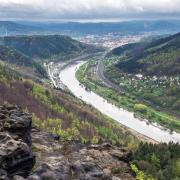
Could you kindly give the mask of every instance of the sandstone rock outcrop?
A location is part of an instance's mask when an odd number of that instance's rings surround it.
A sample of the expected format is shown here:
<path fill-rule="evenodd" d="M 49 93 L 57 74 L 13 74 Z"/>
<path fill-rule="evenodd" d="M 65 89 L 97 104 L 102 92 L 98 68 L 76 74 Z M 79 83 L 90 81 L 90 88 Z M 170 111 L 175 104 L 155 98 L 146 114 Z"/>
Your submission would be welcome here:
<path fill-rule="evenodd" d="M 35 158 L 31 150 L 31 138 L 30 134 L 31 128 L 31 117 L 29 114 L 23 113 L 23 112 L 20 107 L 12 106 L 7 104 L 0 107 L 0 172 L 4 178 L 5 179 L 11 178 L 16 175 L 19 175 L 25 177 L 29 175 L 35 162 Z"/>
<path fill-rule="evenodd" d="M 131 155 L 129 151 L 124 148 L 120 148 L 113 146 L 109 144 L 93 145 L 83 145 L 78 142 L 72 141 L 67 142 L 67 141 L 60 140 L 56 141 L 53 136 L 47 133 L 34 129 L 32 133 L 33 141 L 33 146 L 35 150 L 36 148 L 37 167 L 30 177 L 28 177 L 28 180 L 41 180 L 45 179 L 58 180 L 69 180 L 73 179 L 84 180 L 118 180 L 122 179 L 125 180 L 129 180 L 134 179 L 128 163 L 130 155 Z"/>

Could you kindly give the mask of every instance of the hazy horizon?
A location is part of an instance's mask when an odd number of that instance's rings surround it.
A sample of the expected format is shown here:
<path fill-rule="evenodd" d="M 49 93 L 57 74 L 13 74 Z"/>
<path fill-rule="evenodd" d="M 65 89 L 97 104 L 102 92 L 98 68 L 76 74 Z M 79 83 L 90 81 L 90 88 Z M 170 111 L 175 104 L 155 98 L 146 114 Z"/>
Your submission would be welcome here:
<path fill-rule="evenodd" d="M 23 20 L 25 19 L 4 18 L 0 18 L 0 21 L 7 21 L 21 23 L 21 22 L 26 23 L 31 23 L 29 22 L 36 23 L 83 23 L 81 24 L 90 23 L 122 23 L 124 22 L 143 21 L 151 22 L 156 21 L 163 21 L 161 22 L 170 21 L 180 21 L 180 18 L 170 18 L 166 19 L 161 18 L 157 19 L 156 18 L 150 19 L 119 19 L 29 19 Z"/>

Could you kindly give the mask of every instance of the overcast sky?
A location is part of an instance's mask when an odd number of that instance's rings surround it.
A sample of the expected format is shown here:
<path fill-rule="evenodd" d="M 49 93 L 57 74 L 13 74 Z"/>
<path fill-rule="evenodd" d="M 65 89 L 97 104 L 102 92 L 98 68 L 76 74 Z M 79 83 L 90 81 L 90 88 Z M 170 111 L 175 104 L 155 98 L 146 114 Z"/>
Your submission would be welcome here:
<path fill-rule="evenodd" d="M 152 18 L 160 18 L 158 19 L 167 18 L 180 18 L 180 0 L 0 0 L 0 18 L 27 19 L 31 19 L 35 20 L 42 19 L 74 19 L 122 19 L 141 18 L 145 19 Z"/>

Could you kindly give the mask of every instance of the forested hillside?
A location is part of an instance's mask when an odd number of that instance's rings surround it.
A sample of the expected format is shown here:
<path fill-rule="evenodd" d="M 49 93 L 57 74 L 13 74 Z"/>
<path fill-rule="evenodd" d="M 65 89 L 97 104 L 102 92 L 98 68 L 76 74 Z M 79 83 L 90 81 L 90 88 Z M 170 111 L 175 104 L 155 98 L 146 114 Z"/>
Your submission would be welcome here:
<path fill-rule="evenodd" d="M 11 49 L 5 46 L 1 45 L 0 46 L 0 58 L 1 60 L 6 62 L 9 63 L 16 64 L 22 66 L 28 66 L 32 67 L 33 65 L 33 60 L 13 49 Z"/>
<path fill-rule="evenodd" d="M 120 57 L 120 61 L 117 65 L 118 68 L 127 72 L 134 73 L 142 73 L 148 75 L 175 75 L 180 74 L 180 33 L 171 36 L 152 41 L 147 43 L 143 42 L 127 45 L 115 49 L 110 53 L 112 57 L 113 56 L 118 56 Z"/>
<path fill-rule="evenodd" d="M 70 37 L 58 35 L 51 35 L 43 36 L 39 35 L 41 36 L 23 36 L 5 37 L 1 39 L 1 42 L 5 45 L 11 48 L 13 48 L 26 55 L 32 58 L 42 58 L 40 59 L 47 58 L 51 58 L 54 56 L 59 56 L 57 57 L 68 55 L 78 54 L 91 52 L 96 50 L 97 49 L 93 47 L 80 42 L 72 39 Z"/>
<path fill-rule="evenodd" d="M 32 70 L 32 73 L 36 73 L 36 75 L 40 75 L 41 76 L 46 77 L 46 72 L 42 65 L 39 63 L 34 61 L 34 60 L 11 48 L 5 47 L 7 46 L 0 45 L 0 61 L 4 61 L 2 62 L 7 63 L 10 65 L 10 64 L 15 66 L 23 70 L 24 69 L 28 68 Z"/>

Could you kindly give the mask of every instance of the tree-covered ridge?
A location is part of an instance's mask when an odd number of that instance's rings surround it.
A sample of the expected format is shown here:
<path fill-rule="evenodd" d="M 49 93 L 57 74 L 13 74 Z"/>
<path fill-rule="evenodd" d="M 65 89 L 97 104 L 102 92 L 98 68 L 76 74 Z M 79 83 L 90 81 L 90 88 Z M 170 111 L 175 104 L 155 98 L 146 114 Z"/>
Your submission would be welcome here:
<path fill-rule="evenodd" d="M 23 36 L 5 37 L 1 40 L 3 44 L 9 47 L 13 48 L 26 55 L 32 58 L 50 58 L 54 56 L 61 56 L 76 53 L 78 54 L 84 52 L 89 52 L 96 48 L 93 47 L 85 44 L 78 41 L 74 40 L 67 36 L 55 35 L 48 35 L 46 36 L 38 35 L 36 36 Z"/>
<path fill-rule="evenodd" d="M 27 67 L 31 68 L 32 70 L 33 71 L 38 74 L 45 77 L 46 76 L 46 72 L 44 68 L 43 69 L 42 65 L 37 62 L 36 62 L 32 59 L 13 49 L 5 46 L 4 45 L 0 45 L 0 61 L 2 61 L 9 64 L 17 66 L 22 68 Z"/>
<path fill-rule="evenodd" d="M 78 41 L 74 40 L 67 36 L 55 35 L 45 35 L 47 36 L 39 35 L 36 35 L 32 36 L 15 36 L 1 37 L 0 40 L 0 60 L 10 64 L 16 65 L 17 66 L 26 73 L 32 74 L 34 72 L 39 74 L 44 77 L 48 77 L 47 76 L 46 72 L 43 66 L 44 62 L 55 61 L 62 61 L 76 57 L 87 53 L 91 53 L 100 51 L 103 49 L 88 45 L 87 45 Z M 32 69 L 31 70 L 27 70 L 23 67 L 27 67 Z"/>
<path fill-rule="evenodd" d="M 120 60 L 120 61 L 117 65 L 117 67 L 124 71 L 132 73 L 142 73 L 148 75 L 168 75 L 166 76 L 180 74 L 180 33 L 174 35 L 156 40 L 154 40 L 151 42 L 143 42 L 126 45 L 117 48 L 113 50 L 110 54 L 112 56 L 119 56 Z"/>
<path fill-rule="evenodd" d="M 33 65 L 33 61 L 31 59 L 24 55 L 11 48 L 5 47 L 7 46 L 0 45 L 0 58 L 3 62 L 4 61 L 8 63 L 15 64 L 22 66 L 28 66 L 32 67 Z"/>

